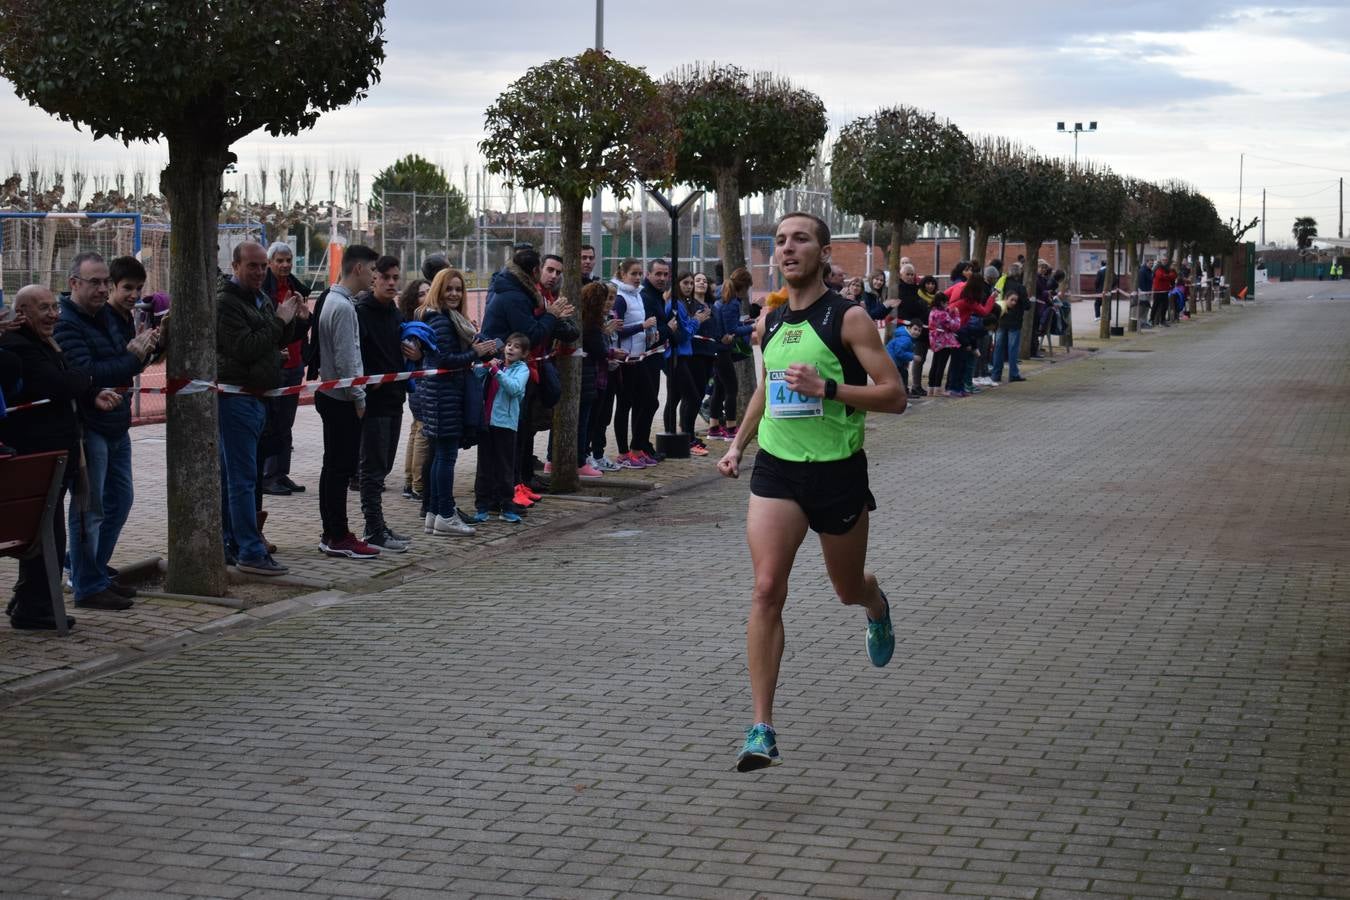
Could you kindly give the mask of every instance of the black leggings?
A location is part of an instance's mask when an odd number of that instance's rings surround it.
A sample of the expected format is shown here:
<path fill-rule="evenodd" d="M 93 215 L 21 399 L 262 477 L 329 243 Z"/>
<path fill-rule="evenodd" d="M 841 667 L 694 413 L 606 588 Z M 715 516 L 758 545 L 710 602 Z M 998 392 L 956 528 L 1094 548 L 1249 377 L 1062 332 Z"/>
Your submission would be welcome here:
<path fill-rule="evenodd" d="M 943 374 L 949 363 L 954 353 L 954 348 L 942 348 L 934 351 L 928 377 L 928 386 L 932 389 L 939 389 L 942 385 Z"/>
<path fill-rule="evenodd" d="M 682 431 L 692 436 L 696 433 L 697 416 L 707 393 L 707 388 L 714 360 L 711 356 L 694 355 L 688 358 L 688 364 L 694 389 L 691 402 L 681 409 L 682 419 L 681 418 Z"/>
<path fill-rule="evenodd" d="M 678 432 L 692 436 L 694 422 L 702 397 L 701 385 L 697 385 L 693 364 L 694 356 L 673 356 L 666 362 L 667 392 L 663 418 L 666 433 L 671 434 Z"/>
<path fill-rule="evenodd" d="M 606 371 L 606 387 L 598 392 L 588 425 L 589 435 L 587 444 L 592 455 L 597 459 L 604 457 L 607 443 L 607 430 L 614 415 L 614 409 L 620 375 L 617 371 Z M 603 360 L 597 365 L 606 365 Z"/>
<path fill-rule="evenodd" d="M 615 394 L 615 407 L 613 417 L 613 423 L 618 454 L 622 455 L 629 452 L 630 415 L 635 420 L 638 408 L 641 404 L 641 388 L 639 382 L 645 378 L 642 364 L 623 364 L 611 377 L 618 377 L 618 382 Z"/>
<path fill-rule="evenodd" d="M 724 423 L 736 421 L 739 386 L 736 370 L 734 353 L 724 352 L 717 355 L 714 365 L 714 386 L 710 406 L 710 417 L 713 421 Z"/>
<path fill-rule="evenodd" d="M 660 356 L 655 354 L 632 367 L 641 372 L 639 383 L 639 391 L 634 403 L 633 416 L 632 444 L 635 449 L 654 455 L 656 450 L 651 438 L 652 424 L 660 404 L 660 377 L 666 361 Z"/>

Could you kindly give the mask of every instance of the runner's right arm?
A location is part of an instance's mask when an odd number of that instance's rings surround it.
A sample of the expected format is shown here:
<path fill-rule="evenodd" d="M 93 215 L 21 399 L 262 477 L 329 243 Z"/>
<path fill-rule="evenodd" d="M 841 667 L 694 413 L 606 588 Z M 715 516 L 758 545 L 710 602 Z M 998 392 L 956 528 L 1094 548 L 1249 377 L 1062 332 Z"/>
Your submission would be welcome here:
<path fill-rule="evenodd" d="M 735 478 L 739 477 L 739 468 L 744 449 L 757 433 L 758 425 L 764 412 L 766 375 L 762 358 L 757 386 L 747 406 L 745 414 L 740 423 L 735 437 L 725 455 L 718 463 L 719 472 L 725 476 Z M 763 324 L 766 317 L 762 316 L 754 324 L 755 343 L 761 347 L 763 343 Z"/>

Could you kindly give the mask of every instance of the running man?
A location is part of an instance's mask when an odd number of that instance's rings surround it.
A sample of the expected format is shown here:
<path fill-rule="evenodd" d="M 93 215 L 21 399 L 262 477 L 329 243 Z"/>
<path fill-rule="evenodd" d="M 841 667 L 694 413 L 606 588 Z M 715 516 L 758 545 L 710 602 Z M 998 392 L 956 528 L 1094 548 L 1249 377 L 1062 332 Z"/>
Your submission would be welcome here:
<path fill-rule="evenodd" d="M 867 613 L 866 648 L 873 666 L 887 665 L 895 647 L 889 604 L 874 575 L 865 572 L 869 511 L 874 510 L 863 444 L 866 411 L 902 413 L 907 404 L 898 371 L 884 348 L 877 329 L 865 310 L 824 285 L 823 268 L 830 255 L 829 225 L 812 214 L 790 213 L 779 220 L 775 238 L 777 263 L 787 283 L 788 301 L 761 316 L 754 329 L 764 356 L 759 382 L 737 435 L 718 466 L 723 476 L 738 477 L 744 449 L 757 435 L 760 449 L 753 470 L 746 528 L 755 577 L 746 636 L 754 719 L 737 759 L 736 770 L 746 772 L 781 763 L 771 716 L 784 645 L 783 609 L 795 556 L 809 529 L 818 533 L 827 572 L 842 604 L 864 607 Z"/>

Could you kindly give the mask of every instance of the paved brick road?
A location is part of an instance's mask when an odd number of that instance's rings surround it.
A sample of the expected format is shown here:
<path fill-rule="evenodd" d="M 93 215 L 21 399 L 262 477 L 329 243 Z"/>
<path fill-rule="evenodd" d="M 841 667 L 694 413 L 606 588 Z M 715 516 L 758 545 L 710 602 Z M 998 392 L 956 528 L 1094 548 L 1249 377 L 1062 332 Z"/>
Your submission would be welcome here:
<path fill-rule="evenodd" d="M 861 614 L 832 603 L 816 549 L 804 553 L 793 583 L 778 724 L 786 765 L 747 777 L 729 771 L 748 708 L 741 648 L 749 571 L 741 533 L 746 481 L 687 493 L 499 557 L 487 546 L 469 574 L 420 582 L 254 630 L 0 712 L 0 892 L 46 896 L 699 896 L 1350 897 L 1349 529 L 1350 489 L 1350 301 L 1296 300 L 1291 296 L 1130 343 L 1131 349 L 1051 371 L 1000 396 L 947 403 L 875 424 L 868 438 L 879 511 L 871 546 L 900 623 L 896 660 L 884 671 L 865 664 Z"/>

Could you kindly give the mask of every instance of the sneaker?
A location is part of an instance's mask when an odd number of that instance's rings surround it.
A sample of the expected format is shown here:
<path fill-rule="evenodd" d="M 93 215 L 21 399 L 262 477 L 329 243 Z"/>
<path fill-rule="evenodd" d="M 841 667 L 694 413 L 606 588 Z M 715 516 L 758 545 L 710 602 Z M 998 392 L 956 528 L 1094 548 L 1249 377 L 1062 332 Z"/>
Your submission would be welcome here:
<path fill-rule="evenodd" d="M 264 495 L 271 496 L 290 496 L 294 492 L 277 480 L 263 483 L 261 490 Z"/>
<path fill-rule="evenodd" d="M 306 487 L 295 482 L 291 479 L 289 475 L 282 475 L 276 480 L 279 484 L 285 487 L 294 493 L 300 493 L 305 492 Z"/>
<path fill-rule="evenodd" d="M 529 494 L 527 489 L 522 485 L 518 485 L 512 498 L 512 502 L 518 506 L 527 509 L 534 505 L 534 501 Z"/>
<path fill-rule="evenodd" d="M 618 457 L 618 464 L 621 468 L 630 469 L 645 469 L 647 464 L 642 455 L 633 451 L 628 452 L 630 453 L 622 454 Z"/>
<path fill-rule="evenodd" d="M 960 391 L 948 390 L 945 393 L 947 397 L 958 398 L 966 396 L 964 392 Z"/>
<path fill-rule="evenodd" d="M 403 553 L 409 549 L 411 541 L 396 534 L 386 527 L 375 533 L 366 535 L 363 539 L 366 544 L 381 550 L 396 553 Z"/>
<path fill-rule="evenodd" d="M 433 534 L 439 536 L 470 536 L 476 533 L 475 528 L 465 523 L 459 516 L 453 514 L 448 517 L 437 515 L 434 522 Z"/>
<path fill-rule="evenodd" d="M 469 524 L 476 525 L 484 524 L 490 521 L 491 515 L 487 510 L 479 510 L 469 519 Z"/>
<path fill-rule="evenodd" d="M 132 587 L 121 584 L 114 580 L 105 589 L 126 599 L 134 599 L 137 595 L 137 591 Z"/>
<path fill-rule="evenodd" d="M 654 454 L 647 451 L 638 451 L 647 467 L 657 466 L 664 458 L 664 456 L 659 454 Z"/>
<path fill-rule="evenodd" d="M 509 510 L 504 510 L 500 515 L 500 519 L 504 522 L 511 524 L 518 524 L 522 521 L 521 516 L 514 512 Z"/>
<path fill-rule="evenodd" d="M 922 387 L 918 387 L 916 390 L 918 396 L 923 397 L 928 396 L 929 392 Z"/>
<path fill-rule="evenodd" d="M 1023 382 L 1027 380 L 1025 377 L 1018 376 L 1008 378 L 1009 383 L 1019 382 Z"/>
<path fill-rule="evenodd" d="M 589 463 L 578 468 L 577 473 L 580 479 L 595 480 L 603 477 L 603 473 Z"/>
<path fill-rule="evenodd" d="M 691 442 L 690 449 L 691 456 L 700 457 L 705 457 L 709 455 L 709 452 L 705 445 L 697 441 Z"/>
<path fill-rule="evenodd" d="M 402 487 L 401 496 L 405 499 L 414 499 L 414 493 L 411 484 L 406 484 Z"/>
<path fill-rule="evenodd" d="M 543 486 L 541 484 L 538 488 L 532 483 L 524 483 L 522 486 L 524 494 L 533 502 L 539 502 L 543 497 L 541 490 Z"/>
<path fill-rule="evenodd" d="M 895 643 L 889 604 L 888 600 L 884 592 L 880 592 L 886 607 L 883 617 L 880 621 L 873 621 L 868 616 L 866 634 L 866 649 L 872 665 L 879 667 L 885 666 L 892 658 Z"/>
<path fill-rule="evenodd" d="M 776 745 L 776 733 L 771 726 L 761 723 L 747 729 L 745 741 L 736 761 L 736 771 L 743 773 L 781 764 L 782 759 Z"/>
<path fill-rule="evenodd" d="M 602 456 L 594 460 L 594 467 L 604 472 L 612 472 L 621 470 L 622 466 L 618 462 Z"/>
<path fill-rule="evenodd" d="M 425 514 L 424 521 L 424 533 L 431 534 L 434 532 L 434 523 L 436 515 L 437 514 L 429 512 Z"/>
<path fill-rule="evenodd" d="M 326 537 L 322 538 L 319 547 L 320 551 L 330 556 L 357 559 L 374 559 L 380 556 L 379 550 L 363 541 L 359 540 L 350 532 L 340 538 L 332 539 Z"/>
<path fill-rule="evenodd" d="M 276 562 L 270 554 L 259 559 L 253 560 L 241 560 L 235 565 L 239 571 L 262 576 L 278 576 L 287 574 L 290 570 L 285 566 Z"/>
<path fill-rule="evenodd" d="M 722 426 L 718 425 L 709 428 L 706 434 L 707 439 L 712 440 L 718 440 L 725 439 L 725 430 Z"/>
<path fill-rule="evenodd" d="M 729 440 L 734 439 L 737 435 L 739 428 L 733 425 L 725 428 L 726 439 Z"/>

